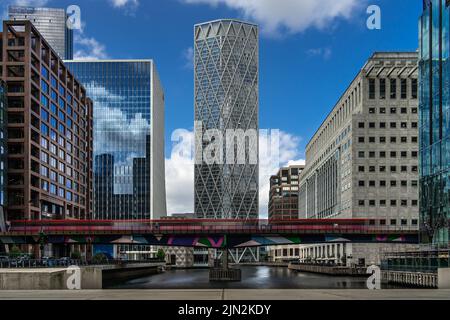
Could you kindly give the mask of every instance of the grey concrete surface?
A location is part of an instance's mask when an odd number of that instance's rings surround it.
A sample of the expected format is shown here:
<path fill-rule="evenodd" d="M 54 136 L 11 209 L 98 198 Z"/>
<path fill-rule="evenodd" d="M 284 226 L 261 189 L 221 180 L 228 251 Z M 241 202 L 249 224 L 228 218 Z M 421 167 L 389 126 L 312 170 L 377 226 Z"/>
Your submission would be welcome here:
<path fill-rule="evenodd" d="M 72 291 L 60 291 L 56 290 L 44 291 L 0 291 L 0 300 L 450 300 L 450 290 L 443 290 L 423 289 L 417 290 L 413 289 L 397 290 L 397 289 L 373 291 L 367 290 L 256 290 L 227 289 L 217 289 L 213 290 L 94 290 Z"/>

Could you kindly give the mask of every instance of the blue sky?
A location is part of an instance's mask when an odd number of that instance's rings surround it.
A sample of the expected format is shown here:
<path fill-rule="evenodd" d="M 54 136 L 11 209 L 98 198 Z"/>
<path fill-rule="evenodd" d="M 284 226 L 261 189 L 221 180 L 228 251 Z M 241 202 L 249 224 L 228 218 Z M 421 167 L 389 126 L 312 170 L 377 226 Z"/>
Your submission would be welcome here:
<path fill-rule="evenodd" d="M 258 23 L 261 27 L 260 50 L 260 127 L 282 129 L 293 142 L 288 147 L 293 160 L 303 159 L 305 145 L 348 85 L 374 51 L 385 51 L 416 50 L 418 44 L 417 27 L 422 4 L 420 0 L 194 0 L 2 0 L 4 14 L 5 4 L 20 4 L 43 5 L 50 7 L 66 7 L 71 4 L 80 5 L 84 27 L 82 33 L 78 32 L 75 50 L 79 56 L 92 56 L 102 58 L 151 58 L 155 60 L 165 90 L 166 104 L 166 153 L 169 158 L 172 146 L 170 139 L 172 131 L 177 128 L 193 129 L 193 68 L 189 59 L 193 44 L 193 24 L 219 18 L 239 18 Z M 370 30 L 366 28 L 367 7 L 373 3 L 381 7 L 382 30 Z M 266 201 L 265 188 L 261 192 L 262 202 Z M 177 211 L 188 210 L 183 207 L 172 207 Z"/>

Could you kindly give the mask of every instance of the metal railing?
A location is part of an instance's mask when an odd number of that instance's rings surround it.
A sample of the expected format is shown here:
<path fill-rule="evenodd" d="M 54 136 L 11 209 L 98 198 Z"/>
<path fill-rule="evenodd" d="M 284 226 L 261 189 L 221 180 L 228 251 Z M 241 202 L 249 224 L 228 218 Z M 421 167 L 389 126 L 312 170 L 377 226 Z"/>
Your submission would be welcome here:
<path fill-rule="evenodd" d="M 0 261 L 0 269 L 33 268 L 66 268 L 70 266 L 90 266 L 113 265 L 141 264 L 156 263 L 163 263 L 166 261 L 159 259 L 133 260 L 126 260 L 108 259 L 101 261 L 90 260 L 80 259 L 4 259 Z"/>

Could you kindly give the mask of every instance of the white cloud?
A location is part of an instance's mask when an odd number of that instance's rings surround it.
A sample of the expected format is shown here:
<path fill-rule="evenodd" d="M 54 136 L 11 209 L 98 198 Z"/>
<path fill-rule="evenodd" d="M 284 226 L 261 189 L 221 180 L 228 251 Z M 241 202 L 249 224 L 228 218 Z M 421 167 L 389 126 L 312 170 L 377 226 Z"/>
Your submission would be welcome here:
<path fill-rule="evenodd" d="M 139 4 L 139 0 L 109 0 L 109 1 L 113 6 L 117 8 L 121 8 L 126 6 L 129 5 L 134 6 L 138 6 Z"/>
<path fill-rule="evenodd" d="M 325 48 L 314 48 L 307 50 L 306 54 L 312 57 L 316 56 L 321 57 L 325 60 L 327 60 L 331 57 L 332 53 L 332 52 L 331 48 L 327 47 Z"/>
<path fill-rule="evenodd" d="M 4 20 L 8 19 L 8 6 L 11 5 L 24 6 L 39 7 L 44 6 L 48 4 L 49 0 L 8 0 L 3 3 L 2 7 L 2 20 Z"/>
<path fill-rule="evenodd" d="M 106 59 L 109 57 L 106 51 L 105 46 L 95 39 L 91 37 L 86 37 L 81 33 L 79 34 L 75 34 L 74 41 L 76 48 L 77 48 L 74 54 L 74 59 L 91 59 L 95 60 L 102 59 Z"/>
<path fill-rule="evenodd" d="M 184 68 L 192 70 L 194 67 L 194 51 L 192 47 L 188 47 L 183 51 L 182 56 L 184 60 L 185 64 L 184 63 Z"/>
<path fill-rule="evenodd" d="M 168 213 L 194 213 L 194 153 L 193 148 L 194 136 L 192 131 L 183 130 L 179 130 L 172 136 L 172 140 L 176 141 L 172 147 L 171 157 L 166 160 L 166 184 Z M 299 164 L 304 164 L 304 160 L 295 160 L 300 158 L 300 146 L 301 138 L 279 130 L 279 142 L 278 147 L 279 152 L 271 152 L 274 145 L 271 144 L 270 135 L 260 134 L 260 157 L 259 180 L 259 196 L 260 218 L 267 218 L 270 183 L 270 176 L 276 173 L 280 167 L 288 165 Z"/>
<path fill-rule="evenodd" d="M 322 29 L 326 28 L 333 24 L 337 19 L 350 19 L 357 8 L 365 4 L 368 0 L 275 0 L 180 0 L 185 3 L 190 4 L 207 4 L 213 6 L 224 5 L 239 12 L 245 19 L 251 19 L 260 24 L 263 32 L 269 34 L 278 34 L 283 32 L 292 33 L 301 32 L 311 27 Z"/>

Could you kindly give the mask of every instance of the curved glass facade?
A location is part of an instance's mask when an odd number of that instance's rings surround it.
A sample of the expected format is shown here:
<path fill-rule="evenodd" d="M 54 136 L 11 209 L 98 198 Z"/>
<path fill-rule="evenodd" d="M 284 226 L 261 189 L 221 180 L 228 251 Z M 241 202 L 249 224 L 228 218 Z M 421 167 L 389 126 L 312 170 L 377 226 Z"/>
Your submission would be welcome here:
<path fill-rule="evenodd" d="M 446 0 L 430 0 L 424 2 L 424 11 L 419 23 L 420 53 L 419 67 L 420 87 L 420 98 L 419 102 L 420 116 L 420 178 L 421 194 L 420 209 L 422 242 L 448 246 L 449 242 L 450 194 L 450 70 L 449 55 L 450 37 L 449 33 L 450 17 L 450 9 Z"/>
<path fill-rule="evenodd" d="M 150 219 L 151 183 L 150 171 L 151 161 L 151 103 L 152 61 L 142 61 L 112 61 L 66 62 L 67 65 L 84 85 L 94 104 L 94 219 Z"/>

